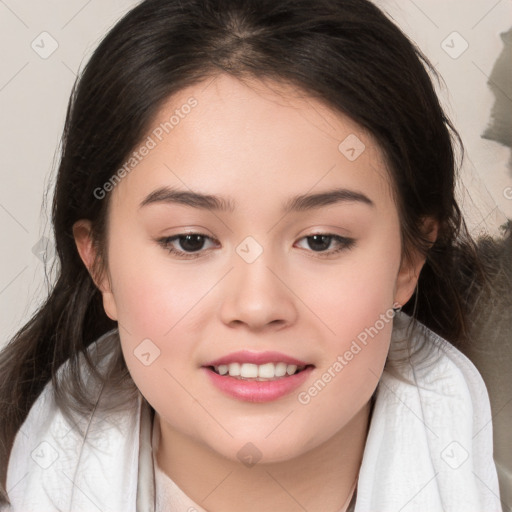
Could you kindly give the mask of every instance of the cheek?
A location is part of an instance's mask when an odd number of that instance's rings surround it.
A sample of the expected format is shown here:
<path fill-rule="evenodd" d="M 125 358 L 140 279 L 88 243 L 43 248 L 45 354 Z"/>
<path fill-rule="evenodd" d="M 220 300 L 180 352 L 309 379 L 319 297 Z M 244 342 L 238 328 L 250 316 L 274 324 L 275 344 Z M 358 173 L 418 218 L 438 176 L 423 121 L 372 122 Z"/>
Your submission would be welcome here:
<path fill-rule="evenodd" d="M 340 406 L 347 410 L 353 410 L 369 399 L 381 375 L 386 359 L 390 343 L 394 314 L 390 300 L 390 291 L 373 294 L 371 300 L 367 295 L 363 302 L 354 294 L 351 301 L 344 300 L 340 309 L 328 320 L 334 333 L 325 344 L 319 372 L 319 389 L 323 389 L 322 383 L 328 384 L 330 391 L 322 398 L 328 403 L 333 399 L 336 404 L 336 396 L 344 398 L 345 404 Z"/>
<path fill-rule="evenodd" d="M 311 448 L 335 435 L 342 427 L 350 422 L 370 399 L 376 388 L 385 363 L 389 345 L 392 325 L 391 321 L 376 332 L 360 331 L 368 335 L 362 342 L 362 337 L 355 337 L 346 342 L 339 344 L 339 350 L 333 351 L 331 356 L 322 367 L 318 368 L 315 379 L 311 381 L 307 387 L 301 389 L 297 397 L 299 409 L 294 417 L 298 421 L 308 425 L 309 438 L 304 442 L 304 450 Z"/>
<path fill-rule="evenodd" d="M 193 349 L 189 339 L 184 339 L 183 326 L 187 326 L 195 305 L 206 290 L 196 282 L 191 282 L 190 276 L 170 269 L 164 250 L 161 256 L 145 241 L 146 245 L 126 242 L 125 240 L 133 240 L 133 235 L 123 237 L 119 230 L 116 236 L 110 237 L 109 260 L 123 354 L 130 373 L 137 386 L 145 397 L 149 399 L 172 387 L 172 378 L 166 370 L 174 367 L 186 368 L 182 361 L 191 361 L 190 353 Z M 181 381 L 184 375 L 179 375 Z"/>
<path fill-rule="evenodd" d="M 335 404 L 334 409 L 341 415 L 351 415 L 370 398 L 380 377 L 386 360 L 391 337 L 394 313 L 393 309 L 395 280 L 400 258 L 400 244 L 399 235 L 394 231 L 375 240 L 372 246 L 358 252 L 348 259 L 346 264 L 316 298 L 317 303 L 311 308 L 319 312 L 323 323 L 330 329 L 322 351 L 323 355 L 316 383 L 312 389 L 306 389 L 303 402 L 311 405 L 311 412 L 315 411 L 313 415 L 320 414 L 321 408 L 329 404 Z"/>
<path fill-rule="evenodd" d="M 313 310 L 318 312 L 320 317 L 331 333 L 341 344 L 355 337 L 366 328 L 371 326 L 385 313 L 391 314 L 394 301 L 396 278 L 400 262 L 400 239 L 398 230 L 390 230 L 375 237 L 370 237 L 361 247 L 344 255 L 340 264 L 332 267 L 323 275 L 313 268 L 310 274 L 304 273 L 302 294 L 306 296 Z M 310 290 L 307 295 L 308 286 Z"/>
<path fill-rule="evenodd" d="M 120 323 L 130 332 L 140 336 L 158 339 L 167 339 L 181 327 L 181 321 L 196 307 L 212 285 L 214 276 L 206 274 L 192 265 L 178 264 L 169 257 L 164 249 L 157 247 L 152 243 L 148 244 L 147 240 L 142 242 L 138 248 L 136 244 L 129 245 L 119 240 L 112 239 L 109 257 L 116 305 Z"/>
<path fill-rule="evenodd" d="M 386 361 L 391 338 L 394 314 L 392 309 L 393 293 L 393 281 L 386 277 L 386 265 L 376 265 L 372 270 L 368 269 L 365 275 L 347 276 L 343 290 L 324 298 L 323 319 L 332 332 L 325 340 L 322 349 L 322 357 L 315 371 L 315 378 L 299 391 L 297 398 L 304 418 L 312 432 L 321 432 L 326 439 L 352 418 L 370 398 L 374 392 L 382 373 Z M 311 443 L 317 442 L 318 438 L 311 437 Z"/>

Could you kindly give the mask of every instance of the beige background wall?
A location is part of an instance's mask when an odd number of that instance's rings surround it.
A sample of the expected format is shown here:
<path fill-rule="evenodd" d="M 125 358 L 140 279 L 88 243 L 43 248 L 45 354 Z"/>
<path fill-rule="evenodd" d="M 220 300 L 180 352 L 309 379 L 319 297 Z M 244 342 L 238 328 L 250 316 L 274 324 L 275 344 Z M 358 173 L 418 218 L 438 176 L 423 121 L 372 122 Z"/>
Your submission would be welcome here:
<path fill-rule="evenodd" d="M 53 165 L 58 159 L 58 147 L 69 95 L 77 70 L 85 62 L 104 34 L 124 12 L 138 2 L 127 0 L 0 0 L 0 142 L 0 346 L 7 341 L 30 316 L 44 296 L 44 266 L 40 258 L 50 231 L 47 219 L 48 207 L 43 208 L 43 195 L 54 178 Z M 512 218 L 511 177 L 506 165 L 511 151 L 480 137 L 486 126 L 493 99 L 486 82 L 502 46 L 499 34 L 512 26 L 512 0 L 379 0 L 378 4 L 386 8 L 403 29 L 412 37 L 437 67 L 446 81 L 448 91 L 441 92 L 448 111 L 463 137 L 468 157 L 464 170 L 464 185 L 470 190 L 463 202 L 470 224 L 476 232 L 484 228 L 495 232 L 507 217 Z"/>

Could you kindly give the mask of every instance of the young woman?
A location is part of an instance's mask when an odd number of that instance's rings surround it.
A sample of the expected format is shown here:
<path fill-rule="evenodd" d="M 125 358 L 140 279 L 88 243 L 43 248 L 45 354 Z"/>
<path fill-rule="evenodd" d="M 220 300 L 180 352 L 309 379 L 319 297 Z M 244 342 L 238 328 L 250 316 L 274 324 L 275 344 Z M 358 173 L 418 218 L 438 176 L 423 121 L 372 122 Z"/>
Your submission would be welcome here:
<path fill-rule="evenodd" d="M 126 15 L 103 40 L 77 82 L 69 105 L 53 208 L 53 222 L 60 265 L 58 279 L 46 303 L 0 354 L 1 444 L 0 464 L 4 510 L 217 511 L 501 511 L 492 447 L 492 425 L 486 388 L 475 367 L 456 349 L 466 340 L 468 320 L 460 285 L 470 272 L 480 282 L 479 264 L 454 197 L 456 133 L 440 107 L 427 70 L 434 71 L 418 50 L 383 13 L 367 0 L 146 0 Z"/>

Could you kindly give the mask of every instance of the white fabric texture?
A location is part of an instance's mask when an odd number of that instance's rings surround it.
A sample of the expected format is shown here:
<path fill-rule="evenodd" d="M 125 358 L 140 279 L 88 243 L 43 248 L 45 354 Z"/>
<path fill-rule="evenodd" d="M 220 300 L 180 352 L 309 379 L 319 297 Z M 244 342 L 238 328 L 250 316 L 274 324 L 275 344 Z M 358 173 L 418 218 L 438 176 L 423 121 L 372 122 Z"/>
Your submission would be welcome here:
<path fill-rule="evenodd" d="M 496 469 L 493 459 L 492 424 L 488 394 L 482 378 L 470 360 L 446 341 L 427 329 L 425 349 L 412 356 L 412 363 L 400 368 L 400 374 L 416 384 L 407 384 L 385 371 L 381 378 L 360 472 L 356 512 L 440 511 L 481 512 L 502 511 Z M 407 337 L 406 327 L 410 320 L 402 313 L 396 320 L 396 328 L 393 336 L 396 353 Z M 423 353 L 433 346 L 428 357 Z M 423 340 L 415 339 L 416 347 Z"/>
<path fill-rule="evenodd" d="M 489 399 L 483 381 L 475 367 L 463 354 L 426 328 L 412 338 L 412 346 L 418 348 L 424 343 L 426 349 L 413 355 L 409 362 L 399 367 L 399 373 L 408 383 L 386 368 L 380 380 L 359 476 L 355 512 L 501 512 L 496 468 L 493 460 L 492 427 Z M 154 465 L 151 441 L 153 414 L 140 394 L 131 406 L 115 413 L 102 413 L 101 400 L 92 417 L 84 419 L 85 435 L 80 435 L 77 428 L 67 422 L 54 402 L 51 385 L 47 385 L 34 405 L 16 437 L 8 466 L 7 485 L 11 506 L 2 508 L 2 512 L 48 512 L 53 511 L 92 512 L 154 512 L 156 504 L 155 491 Z M 409 317 L 402 312 L 395 317 L 390 359 L 402 353 Z"/>

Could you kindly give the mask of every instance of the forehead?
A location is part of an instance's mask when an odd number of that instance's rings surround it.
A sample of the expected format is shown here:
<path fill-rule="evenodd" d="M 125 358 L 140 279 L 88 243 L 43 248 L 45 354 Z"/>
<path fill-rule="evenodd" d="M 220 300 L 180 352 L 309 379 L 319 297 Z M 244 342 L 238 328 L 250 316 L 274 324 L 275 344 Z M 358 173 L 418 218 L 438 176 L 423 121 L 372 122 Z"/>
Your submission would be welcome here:
<path fill-rule="evenodd" d="M 114 201 L 118 206 L 139 204 L 152 190 L 164 186 L 229 197 L 236 209 L 258 203 L 258 208 L 270 204 L 273 197 L 282 202 L 291 196 L 341 186 L 370 195 L 375 203 L 385 205 L 392 201 L 391 185 L 382 152 L 371 135 L 352 120 L 291 85 L 269 81 L 243 80 L 222 74 L 182 90 L 168 99 L 162 106 L 138 148 L 138 159 L 131 155 L 132 165 L 114 191 Z"/>

